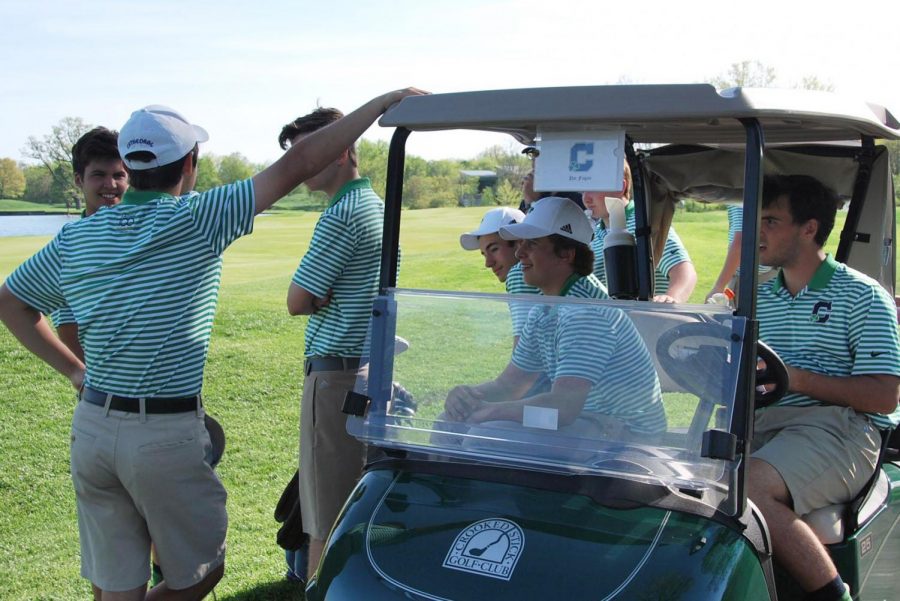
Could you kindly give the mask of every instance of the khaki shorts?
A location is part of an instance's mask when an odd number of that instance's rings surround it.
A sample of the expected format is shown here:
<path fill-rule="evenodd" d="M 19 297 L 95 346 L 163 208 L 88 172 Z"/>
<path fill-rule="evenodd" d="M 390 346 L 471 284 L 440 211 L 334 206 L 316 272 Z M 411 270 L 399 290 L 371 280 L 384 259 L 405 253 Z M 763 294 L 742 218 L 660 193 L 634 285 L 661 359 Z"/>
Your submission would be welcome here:
<path fill-rule="evenodd" d="M 366 446 L 346 431 L 346 421 L 348 416 L 341 411 L 347 391 L 354 389 L 358 375 L 367 376 L 367 367 L 360 370 L 312 372 L 305 378 L 301 403 L 299 492 L 303 529 L 312 539 L 325 540 L 347 498 L 358 480 L 365 464 Z"/>
<path fill-rule="evenodd" d="M 794 407 L 776 407 L 757 410 L 755 418 L 755 433 L 751 448 L 752 457 L 766 461 L 778 471 L 792 496 L 794 512 L 801 516 L 821 507 L 849 502 L 856 496 L 874 472 L 881 443 L 880 433 L 867 417 L 849 408 L 836 406 Z"/>
<path fill-rule="evenodd" d="M 104 591 L 125 591 L 141 586 L 149 580 L 150 542 L 154 542 L 167 585 L 173 589 L 185 589 L 195 584 L 224 562 L 227 522 L 225 489 L 210 466 L 211 442 L 203 420 L 204 411 L 164 415 L 150 414 L 142 419 L 140 414 L 112 411 L 81 401 L 74 411 L 71 439 L 71 473 L 76 495 L 82 562 L 81 574 Z"/>

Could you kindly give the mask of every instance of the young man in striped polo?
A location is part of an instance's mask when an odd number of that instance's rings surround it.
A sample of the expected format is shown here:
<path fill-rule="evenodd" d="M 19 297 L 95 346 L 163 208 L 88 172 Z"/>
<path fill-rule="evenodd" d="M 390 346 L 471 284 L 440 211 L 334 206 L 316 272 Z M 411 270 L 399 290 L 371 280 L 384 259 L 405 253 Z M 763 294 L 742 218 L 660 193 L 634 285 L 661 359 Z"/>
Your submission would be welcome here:
<path fill-rule="evenodd" d="M 800 516 L 820 507 L 848 502 L 858 493 L 873 473 L 881 442 L 879 431 L 896 426 L 900 418 L 900 340 L 892 298 L 876 281 L 830 258 L 822 248 L 833 226 L 838 203 L 835 194 L 810 176 L 793 175 L 765 178 L 759 248 L 760 263 L 780 269 L 776 277 L 759 286 L 758 301 L 759 336 L 779 354 L 788 367 L 790 381 L 788 394 L 777 404 L 757 411 L 749 472 L 749 495 L 767 519 L 775 556 L 814 600 L 851 599 L 826 550 Z"/>
<path fill-rule="evenodd" d="M 121 201 L 128 187 L 128 176 L 118 150 L 118 132 L 102 127 L 96 127 L 80 137 L 72 147 L 72 162 L 74 183 L 81 191 L 84 196 L 84 211 L 81 217 L 89 217 L 102 208 L 116 205 Z M 61 340 L 84 362 L 84 355 L 78 337 L 78 327 L 74 316 L 68 307 L 63 307 L 52 314 L 51 319 Z"/>
<path fill-rule="evenodd" d="M 384 204 L 372 188 L 369 180 L 359 176 L 356 150 L 351 140 L 332 161 L 305 182 L 309 190 L 325 192 L 331 200 L 315 226 L 308 250 L 300 262 L 288 290 L 287 304 L 290 315 L 310 315 L 305 330 L 305 377 L 301 402 L 300 499 L 303 529 L 310 537 L 307 574 L 313 574 L 318 566 L 326 537 L 347 497 L 358 479 L 365 462 L 365 446 L 346 431 L 346 416 L 341 410 L 347 392 L 354 389 L 358 377 L 367 375 L 360 364 L 373 302 L 378 290 L 384 210 Z M 329 108 L 320 108 L 284 126 L 279 138 L 282 147 L 299 145 L 315 132 L 342 117 L 341 111 Z"/>
<path fill-rule="evenodd" d="M 615 308 L 574 305 L 546 306 L 534 305 L 529 312 L 521 336 L 509 364 L 496 379 L 474 386 L 457 386 L 448 393 L 444 415 L 449 421 L 465 423 L 474 444 L 479 444 L 478 428 L 511 430 L 515 438 L 536 441 L 559 435 L 573 441 L 581 438 L 621 440 L 633 436 L 659 435 L 666 426 L 659 385 L 651 359 L 642 339 L 625 313 Z M 570 199 L 551 197 L 539 200 L 522 223 L 500 227 L 501 238 L 518 241 L 517 252 L 527 284 L 538 287 L 543 295 L 589 298 L 608 298 L 604 286 L 591 274 L 594 256 L 589 246 L 593 228 L 583 211 Z M 541 408 L 553 416 L 554 434 L 527 429 L 526 408 Z M 530 395 L 528 390 L 542 374 L 549 375 L 551 390 Z M 459 431 L 451 425 L 446 431 Z"/>
<path fill-rule="evenodd" d="M 525 218 L 525 214 L 520 210 L 503 207 L 488 210 L 477 229 L 460 235 L 460 244 L 464 250 L 480 250 L 485 260 L 485 267 L 491 269 L 500 282 L 504 282 L 507 294 L 539 294 L 541 290 L 525 283 L 518 258 L 516 256 L 516 241 L 502 239 L 499 235 L 500 226 L 519 223 Z M 510 311 L 514 337 L 517 343 L 529 308 L 527 303 L 510 302 Z"/>
<path fill-rule="evenodd" d="M 655 269 L 654 302 L 681 303 L 687 302 L 697 282 L 697 275 L 686 249 L 675 231 L 674 227 L 670 227 L 664 249 Z M 617 197 L 625 204 L 626 220 L 626 228 L 630 233 L 635 233 L 635 207 L 631 199 L 632 191 L 632 175 L 628 163 L 625 162 L 622 188 L 616 191 L 584 192 L 583 197 L 585 206 L 591 211 L 593 218 L 598 219 L 591 246 L 594 253 L 594 275 L 602 281 L 606 281 L 604 253 L 604 243 L 608 230 L 609 215 L 605 202 L 605 197 Z"/>
<path fill-rule="evenodd" d="M 501 239 L 498 232 L 501 226 L 521 222 L 525 216 L 522 211 L 506 207 L 497 207 L 486 212 L 478 228 L 460 235 L 460 244 L 463 249 L 469 251 L 480 250 L 481 254 L 485 261 L 485 268 L 490 269 L 500 282 L 504 283 L 511 268 L 518 263 L 515 253 L 515 242 Z"/>
<path fill-rule="evenodd" d="M 78 511 L 83 576 L 94 584 L 95 598 L 144 599 L 149 575 L 150 539 L 157 547 L 166 579 L 148 594 L 152 599 L 201 599 L 223 576 L 227 521 L 224 489 L 209 464 L 210 439 L 204 424 L 200 390 L 221 273 L 221 255 L 231 242 L 252 230 L 254 216 L 321 169 L 348 146 L 390 105 L 419 90 L 409 89 L 384 94 L 300 144 L 253 178 L 198 194 L 193 192 L 199 143 L 208 140 L 207 133 L 170 108 L 155 105 L 136 111 L 120 131 L 118 146 L 129 173 L 131 186 L 120 204 L 68 225 L 45 247 L 15 270 L 0 289 L 0 318 L 25 347 L 69 379 L 81 397 L 73 416 L 71 469 Z M 78 323 L 87 366 L 55 337 L 42 315 L 65 305 L 71 307 Z"/>

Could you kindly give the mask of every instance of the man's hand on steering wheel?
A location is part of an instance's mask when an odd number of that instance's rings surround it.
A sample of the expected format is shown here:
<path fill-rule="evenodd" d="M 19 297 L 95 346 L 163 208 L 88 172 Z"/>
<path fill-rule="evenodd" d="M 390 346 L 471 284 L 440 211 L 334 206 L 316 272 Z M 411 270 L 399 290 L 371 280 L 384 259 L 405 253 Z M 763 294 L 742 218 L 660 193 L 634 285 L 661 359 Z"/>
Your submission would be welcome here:
<path fill-rule="evenodd" d="M 773 404 L 782 398 L 789 390 L 790 377 L 788 368 L 774 350 L 762 341 L 760 339 L 757 343 L 757 358 L 755 408 L 762 408 Z"/>

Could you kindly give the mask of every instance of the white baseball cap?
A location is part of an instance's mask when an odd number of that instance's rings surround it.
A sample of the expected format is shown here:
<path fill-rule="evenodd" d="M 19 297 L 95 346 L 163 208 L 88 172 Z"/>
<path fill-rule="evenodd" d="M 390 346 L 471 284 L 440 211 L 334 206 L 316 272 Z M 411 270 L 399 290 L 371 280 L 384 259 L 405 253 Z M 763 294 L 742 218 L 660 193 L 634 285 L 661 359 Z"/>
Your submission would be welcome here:
<path fill-rule="evenodd" d="M 546 197 L 535 202 L 532 206 L 532 210 L 521 223 L 503 226 L 499 231 L 501 238 L 508 240 L 539 238 L 555 234 L 575 240 L 584 244 L 590 244 L 593 237 L 593 227 L 581 208 L 573 201 L 567 198 L 557 197 Z"/>
<path fill-rule="evenodd" d="M 118 143 L 119 152 L 126 166 L 134 170 L 146 170 L 170 164 L 186 156 L 197 143 L 208 141 L 209 136 L 204 128 L 189 123 L 186 118 L 173 109 L 162 105 L 149 105 L 132 113 L 129 119 L 119 132 Z M 139 151 L 153 153 L 155 159 L 148 161 L 138 161 L 128 158 L 128 154 Z"/>
<path fill-rule="evenodd" d="M 460 243 L 463 249 L 468 250 L 479 250 L 479 237 L 491 234 L 498 233 L 502 226 L 521 223 L 525 218 L 525 214 L 517 209 L 505 207 L 500 207 L 489 210 L 484 216 L 479 226 L 476 230 L 462 234 L 460 237 Z"/>

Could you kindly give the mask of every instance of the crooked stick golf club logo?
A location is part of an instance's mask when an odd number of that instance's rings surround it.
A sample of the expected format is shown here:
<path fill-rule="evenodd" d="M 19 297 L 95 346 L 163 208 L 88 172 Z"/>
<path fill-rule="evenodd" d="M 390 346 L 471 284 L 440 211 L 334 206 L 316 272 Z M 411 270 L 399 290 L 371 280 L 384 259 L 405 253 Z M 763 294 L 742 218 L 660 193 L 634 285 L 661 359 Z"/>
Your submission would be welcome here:
<path fill-rule="evenodd" d="M 471 524 L 456 537 L 443 563 L 443 567 L 459 570 L 508 581 L 511 577 L 524 547 L 524 536 L 522 530 L 517 524 L 505 519 L 488 519 Z"/>

